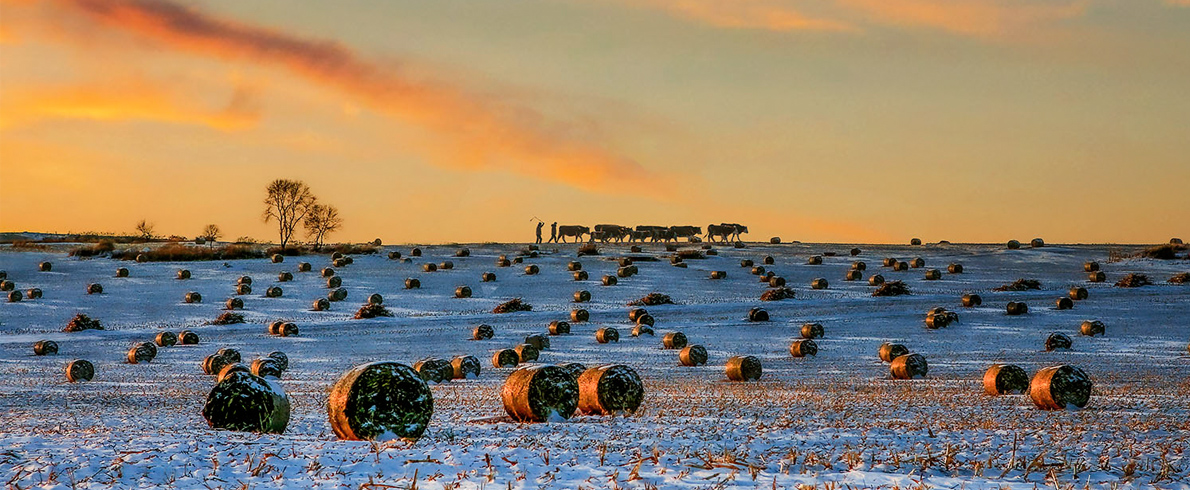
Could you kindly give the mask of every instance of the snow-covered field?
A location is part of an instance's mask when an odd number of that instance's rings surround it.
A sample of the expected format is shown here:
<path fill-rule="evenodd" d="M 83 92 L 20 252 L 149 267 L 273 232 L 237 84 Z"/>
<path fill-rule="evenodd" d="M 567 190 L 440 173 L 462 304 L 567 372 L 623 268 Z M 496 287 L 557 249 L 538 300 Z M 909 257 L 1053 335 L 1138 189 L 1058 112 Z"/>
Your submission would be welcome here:
<path fill-rule="evenodd" d="M 1137 247 L 1064 246 L 1006 251 L 1002 245 L 863 246 L 860 257 L 849 257 L 850 245 L 752 245 L 673 268 L 661 246 L 646 245 L 644 253 L 663 260 L 638 263 L 640 274 L 605 288 L 597 279 L 614 271 L 627 246 L 601 246 L 602 256 L 579 258 L 592 280 L 576 283 L 566 268 L 575 246 L 543 246 L 537 277 L 494 265 L 498 254 L 514 254 L 522 245 L 471 245 L 471 257 L 452 258 L 455 247 L 422 247 L 426 255 L 407 264 L 379 255 L 356 256 L 354 264 L 338 269 L 350 296 L 326 312 L 310 312 L 310 303 L 328 291 L 317 273 L 295 273 L 299 260 L 329 267 L 329 256 L 288 257 L 278 265 L 265 260 L 145 264 L 105 259 L 75 260 L 60 252 L 0 252 L 0 266 L 19 289 L 42 288 L 45 298 L 0 305 L 0 476 L 9 488 L 959 488 L 1190 488 L 1190 286 L 1165 283 L 1172 274 L 1190 270 L 1190 261 L 1127 260 L 1108 264 L 1109 249 L 1131 254 Z M 625 417 L 576 416 L 565 422 L 521 424 L 506 420 L 498 392 L 510 369 L 490 369 L 490 354 L 569 316 L 575 290 L 590 290 L 591 323 L 574 324 L 571 336 L 554 337 L 541 362 L 623 363 L 639 371 L 647 394 L 641 412 Z M 338 441 L 327 423 L 326 396 L 329 385 L 351 366 L 380 359 L 411 363 L 425 356 L 449 357 L 471 354 L 485 362 L 480 378 L 433 385 L 435 412 L 426 435 L 414 444 Z M 214 379 L 201 373 L 200 360 L 225 345 L 239 349 L 248 360 L 278 349 L 288 354 L 291 366 L 281 381 L 293 404 L 292 418 L 283 436 L 209 430 L 200 412 Z M 1029 371 L 1064 362 L 1084 369 L 1096 383 L 1090 404 L 1083 411 L 1038 411 L 1026 395 L 992 397 L 982 393 L 981 374 L 993 362 L 1014 362 Z M 893 381 L 875 351 L 885 341 L 901 342 L 930 361 L 927 379 Z M 199 333 L 200 345 L 163 348 L 152 364 L 123 363 L 128 346 L 166 329 Z M 798 292 L 796 300 L 759 302 L 764 287 L 739 261 L 775 256 L 774 270 Z M 648 308 L 657 321 L 655 337 L 631 338 L 626 303 L 653 291 L 669 294 L 677 304 Z M 875 299 L 866 281 L 843 281 L 852 260 L 866 261 L 865 279 L 874 272 L 909 284 L 914 295 Z M 253 295 L 244 296 L 247 325 L 204 326 L 220 312 L 241 274 L 253 277 Z M 679 330 L 711 352 L 708 366 L 681 367 L 675 351 L 661 349 L 661 334 Z M 897 273 L 880 265 L 883 257 L 923 258 L 931 269 L 960 261 L 966 272 L 925 282 L 922 268 Z M 765 373 L 759 382 L 727 382 L 722 363 L 737 353 L 761 358 Z M 825 325 L 817 357 L 794 359 L 787 353 L 803 322 Z M 353 321 L 354 312 L 370 293 L 381 293 L 396 317 Z M 94 382 L 66 383 L 62 366 L 77 357 L 96 364 Z M 60 330 L 77 311 L 102 320 L 107 330 L 67 334 Z M 935 305 L 959 312 L 959 324 L 929 331 L 922 319 Z M 1065 312 L 1053 308 L 1071 285 L 1087 286 L 1091 296 Z M 302 334 L 296 337 L 270 337 L 265 325 L 276 318 L 297 322 Z M 1146 273 L 1156 284 L 1127 290 L 1110 285 L 1129 271 Z M 533 305 L 532 312 L 491 315 L 494 305 L 516 296 Z M 1058 330 L 1075 340 L 1071 351 L 1044 352 L 1045 336 Z M 1041 280 L 1041 291 L 994 292 L 990 289 L 1020 278 Z M 1098 259 L 1109 277 L 1107 283 L 1088 284 L 1081 264 Z M 1107 336 L 1090 338 L 1077 335 L 1085 318 L 1106 322 Z M 620 343 L 598 344 L 592 332 L 603 325 L 621 328 Z M 59 355 L 36 357 L 30 346 L 43 338 L 59 342 Z M 744 317 L 750 307 L 765 306 L 774 321 L 750 324 Z M 479 322 L 496 327 L 492 341 L 467 340 Z M 958 298 L 969 291 L 983 295 L 983 307 L 962 309 Z M 1008 301 L 1027 301 L 1030 314 L 1010 317 L 1003 312 Z M 452 260 L 455 269 L 424 274 L 422 263 Z M 818 266 L 805 265 L 807 255 L 838 251 Z M 816 277 L 828 278 L 830 289 L 813 291 L 808 284 Z M 267 285 L 283 286 L 283 298 L 264 298 Z M 458 285 L 471 286 L 474 298 L 452 298 Z M 187 290 L 202 293 L 202 304 L 183 303 Z M 84 294 L 90 282 L 102 282 L 104 295 Z M 280 271 L 295 271 L 294 282 L 274 283 Z M 404 290 L 406 277 L 420 278 L 421 290 Z M 726 280 L 708 280 L 710 270 L 727 270 Z M 114 278 L 116 267 L 129 267 L 130 278 Z M 53 261 L 53 272 L 36 271 L 42 260 Z M 181 267 L 194 273 L 190 280 L 174 279 Z M 479 281 L 487 270 L 499 275 L 495 283 Z"/>

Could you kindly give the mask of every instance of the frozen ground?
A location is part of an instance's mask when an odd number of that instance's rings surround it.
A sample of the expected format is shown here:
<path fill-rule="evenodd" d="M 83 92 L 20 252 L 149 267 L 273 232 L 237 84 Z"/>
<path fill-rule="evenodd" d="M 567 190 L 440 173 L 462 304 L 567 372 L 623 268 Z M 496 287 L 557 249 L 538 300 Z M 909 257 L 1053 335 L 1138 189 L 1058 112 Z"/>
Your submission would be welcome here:
<path fill-rule="evenodd" d="M 0 251 L 0 266 L 21 289 L 40 287 L 44 299 L 0 304 L 0 476 L 10 488 L 990 488 L 1190 488 L 1190 287 L 1164 283 L 1173 273 L 1190 270 L 1188 261 L 1129 260 L 1107 264 L 1109 247 L 1061 246 L 1010 251 L 999 245 L 866 246 L 856 259 L 846 256 L 851 245 L 792 245 L 719 248 L 720 254 L 679 269 L 665 262 L 638 262 L 640 274 L 609 288 L 597 284 L 627 247 L 602 247 L 603 256 L 580 259 L 593 280 L 575 283 L 566 269 L 575 247 L 543 247 L 539 276 L 525 276 L 520 267 L 496 268 L 495 256 L 519 250 L 519 245 L 471 245 L 471 258 L 452 258 L 454 247 L 423 247 L 427 255 L 404 264 L 381 255 L 361 256 L 339 272 L 351 296 L 328 312 L 309 312 L 309 303 L 327 292 L 317 273 L 297 273 L 278 300 L 261 295 L 281 271 L 295 271 L 299 259 L 327 267 L 328 256 L 289 257 L 279 265 L 264 260 L 141 264 L 104 259 L 74 260 L 61 253 Z M 489 369 L 490 354 L 567 317 L 575 290 L 591 290 L 591 323 L 575 324 L 570 336 L 555 337 L 542 362 L 624 363 L 638 370 L 648 390 L 642 412 L 628 417 L 576 417 L 566 422 L 529 425 L 505 421 L 498 391 L 510 369 Z M 328 386 L 352 365 L 375 360 L 414 361 L 425 356 L 449 357 L 473 354 L 486 365 L 479 379 L 434 385 L 435 412 L 427 434 L 415 444 L 337 441 L 327 423 L 325 400 Z M 222 346 L 236 347 L 249 359 L 282 349 L 291 361 L 282 383 L 294 405 L 286 434 L 265 436 L 209 430 L 199 411 L 214 379 L 201 373 L 200 360 Z M 1080 411 L 1037 411 L 1026 396 L 988 397 L 981 392 L 981 373 L 993 362 L 1015 362 L 1030 372 L 1060 362 L 1082 367 L 1096 382 L 1090 406 Z M 928 379 L 893 381 L 875 352 L 883 341 L 899 341 L 929 359 Z M 151 339 L 158 330 L 198 331 L 201 345 L 164 348 L 150 365 L 122 363 L 129 344 Z M 657 337 L 631 338 L 625 303 L 654 290 L 671 295 L 678 304 L 648 308 L 657 320 Z M 768 303 L 757 301 L 764 288 L 738 261 L 774 255 L 773 269 L 797 291 L 797 299 Z M 914 295 L 875 299 L 866 281 L 844 282 L 844 273 L 857 258 L 890 280 L 905 279 Z M 244 297 L 249 324 L 209 327 L 240 274 L 254 277 L 253 294 Z M 661 349 L 660 335 L 675 329 L 709 349 L 712 361 L 705 367 L 679 367 L 676 352 Z M 924 258 L 930 268 L 961 261 L 966 273 L 926 282 L 921 268 L 898 273 L 880 266 L 882 257 Z M 765 365 L 760 382 L 728 383 L 722 362 L 735 353 L 759 356 Z M 793 360 L 786 349 L 807 320 L 826 326 L 818 357 Z M 350 320 L 366 295 L 381 292 L 396 318 Z M 73 358 L 90 359 L 98 371 L 93 382 L 66 384 L 62 365 Z M 934 332 L 923 327 L 924 313 L 936 305 L 959 311 L 960 324 Z M 66 334 L 60 329 L 78 311 L 99 318 L 108 330 Z M 1087 286 L 1091 296 L 1068 311 L 1053 310 L 1054 301 L 1075 284 Z M 266 336 L 265 323 L 281 317 L 299 323 L 301 337 Z M 1157 284 L 1132 290 L 1110 286 L 1126 272 L 1146 272 Z M 1053 330 L 1072 335 L 1073 351 L 1046 353 L 1042 341 Z M 493 316 L 493 305 L 520 296 L 535 307 L 532 312 Z M 991 288 L 1021 278 L 1039 279 L 1042 291 L 996 293 Z M 621 326 L 622 342 L 598 345 L 591 332 L 603 325 Z M 1085 318 L 1107 323 L 1107 337 L 1079 337 L 1076 329 Z M 1089 285 L 1081 263 L 1099 259 L 1110 282 Z M 62 349 L 58 356 L 34 357 L 30 345 L 38 339 L 55 339 Z M 466 340 L 476 323 L 493 324 L 497 336 L 488 342 Z M 743 320 L 752 306 L 765 306 L 774 321 L 754 325 Z M 1003 314 L 1006 301 L 1027 301 L 1031 313 L 1017 318 Z M 958 297 L 967 291 L 983 294 L 983 308 L 962 309 Z M 456 269 L 423 274 L 422 262 L 452 260 Z M 837 251 L 820 266 L 804 265 L 808 254 Z M 457 285 L 470 285 L 474 298 L 452 299 Z M 184 304 L 186 291 L 202 292 L 203 304 Z M 830 280 L 828 291 L 808 288 L 816 276 Z M 87 296 L 84 285 L 99 281 L 106 293 Z M 421 279 L 421 290 L 403 290 L 407 276 Z M 708 270 L 727 270 L 726 280 L 708 280 Z M 192 270 L 192 280 L 173 279 L 178 268 Z M 41 260 L 53 261 L 53 272 L 36 272 Z M 495 283 L 479 282 L 485 270 L 499 275 Z M 112 277 L 121 265 L 132 270 L 129 278 Z M 645 254 L 665 256 L 660 246 L 646 246 Z"/>

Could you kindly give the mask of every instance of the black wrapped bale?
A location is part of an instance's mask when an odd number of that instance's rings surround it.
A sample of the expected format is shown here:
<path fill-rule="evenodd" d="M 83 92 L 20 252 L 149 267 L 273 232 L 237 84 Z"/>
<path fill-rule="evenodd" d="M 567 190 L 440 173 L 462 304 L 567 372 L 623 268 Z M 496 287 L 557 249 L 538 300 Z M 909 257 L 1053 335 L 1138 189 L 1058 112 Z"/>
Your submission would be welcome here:
<path fill-rule="evenodd" d="M 52 263 L 47 261 L 43 261 L 45 262 L 40 262 L 38 266 L 38 270 L 42 272 L 48 272 L 52 271 Z"/>
<path fill-rule="evenodd" d="M 573 277 L 575 281 L 585 281 L 589 279 L 589 275 L 587 271 L 583 270 L 573 272 Z"/>
<path fill-rule="evenodd" d="M 824 327 L 818 323 L 806 323 L 801 326 L 800 333 L 803 339 L 809 339 L 822 338 L 824 335 Z"/>
<path fill-rule="evenodd" d="M 289 367 L 289 360 L 287 356 L 284 352 L 278 351 L 274 351 L 269 353 L 266 357 L 273 360 L 278 364 L 279 368 L 283 371 L 287 371 Z"/>
<path fill-rule="evenodd" d="M 536 264 L 532 264 L 524 267 L 524 273 L 527 275 L 536 275 L 540 272 L 540 268 Z"/>
<path fill-rule="evenodd" d="M 518 351 L 513 349 L 502 349 L 494 352 L 492 359 L 493 366 L 496 368 L 513 367 L 517 366 L 519 363 L 520 356 Z"/>
<path fill-rule="evenodd" d="M 590 315 L 589 311 L 581 308 L 577 308 L 572 310 L 570 314 L 571 322 L 580 323 L 589 321 Z"/>
<path fill-rule="evenodd" d="M 1106 281 L 1106 274 L 1102 271 L 1096 271 L 1088 274 L 1088 281 L 1094 283 L 1100 283 Z"/>
<path fill-rule="evenodd" d="M 221 382 L 229 377 L 233 373 L 247 373 L 251 374 L 251 370 L 250 367 L 239 363 L 231 363 L 233 364 L 228 364 L 223 367 L 216 376 L 216 383 Z"/>
<path fill-rule="evenodd" d="M 548 331 L 550 335 L 564 335 L 570 333 L 570 324 L 565 321 L 553 320 L 555 321 L 551 321 L 548 327 Z"/>
<path fill-rule="evenodd" d="M 54 355 L 58 353 L 59 349 L 58 344 L 51 340 L 41 340 L 33 343 L 33 351 L 36 356 Z"/>
<path fill-rule="evenodd" d="M 308 272 L 312 271 L 312 266 L 310 263 L 306 262 L 302 262 L 300 263 L 299 263 L 297 268 L 298 272 Z"/>
<path fill-rule="evenodd" d="M 488 340 L 494 337 L 494 329 L 492 326 L 485 324 L 480 324 L 473 329 L 472 340 Z"/>
<path fill-rule="evenodd" d="M 395 439 L 416 440 L 425 432 L 433 412 L 433 396 L 429 387 L 416 370 L 406 365 L 394 362 L 373 362 L 354 367 L 346 373 L 332 386 L 328 400 L 328 412 L 330 425 L 337 436 L 343 440 L 388 440 Z"/>
<path fill-rule="evenodd" d="M 753 356 L 733 356 L 726 361 L 725 369 L 726 375 L 730 381 L 751 381 L 758 380 L 762 375 L 762 368 L 761 361 L 757 358 Z"/>
<path fill-rule="evenodd" d="M 912 238 L 910 242 L 911 245 L 915 246 L 919 246 L 922 244 L 922 240 L 919 238 Z"/>
<path fill-rule="evenodd" d="M 251 286 L 248 284 L 238 284 L 236 287 L 236 294 L 241 295 L 247 295 L 251 294 L 252 290 Z"/>
<path fill-rule="evenodd" d="M 688 345 L 679 352 L 679 361 L 682 366 L 693 366 L 706 365 L 708 358 L 708 353 L 704 346 L 698 345 Z"/>
<path fill-rule="evenodd" d="M 687 346 L 688 340 L 684 333 L 680 332 L 671 332 L 665 334 L 662 338 L 662 344 L 664 349 L 683 349 Z"/>
<path fill-rule="evenodd" d="M 1022 394 L 1029 390 L 1029 378 L 1025 370 L 1019 366 L 1008 364 L 994 364 L 985 371 L 983 382 L 985 393 L 989 395 Z"/>
<path fill-rule="evenodd" d="M 587 369 L 585 365 L 576 362 L 572 362 L 568 363 L 559 364 L 558 366 L 566 370 L 570 374 L 577 380 Z"/>
<path fill-rule="evenodd" d="M 809 356 L 816 356 L 818 349 L 817 344 L 812 340 L 807 338 L 807 339 L 796 340 L 791 343 L 789 350 L 791 356 L 797 358 Z"/>
<path fill-rule="evenodd" d="M 481 282 L 496 282 L 496 274 L 491 272 L 484 272 L 481 276 Z"/>
<path fill-rule="evenodd" d="M 451 360 L 450 364 L 452 371 L 452 379 L 458 379 L 476 378 L 480 375 L 481 369 L 481 363 L 477 357 L 466 355 L 457 356 Z"/>
<path fill-rule="evenodd" d="M 604 275 L 601 281 L 603 286 L 612 286 L 616 285 L 618 281 L 615 275 Z"/>
<path fill-rule="evenodd" d="M 852 248 L 850 251 L 850 255 L 853 256 L 857 256 L 861 254 L 862 253 L 861 249 L 857 248 Z"/>
<path fill-rule="evenodd" d="M 328 292 L 327 299 L 331 301 L 341 301 L 345 300 L 348 296 L 348 291 L 344 288 L 338 288 Z"/>
<path fill-rule="evenodd" d="M 533 334 L 525 337 L 524 343 L 531 345 L 539 351 L 544 350 L 548 350 L 550 347 L 550 341 L 548 336 L 540 334 Z"/>
<path fill-rule="evenodd" d="M 178 343 L 182 345 L 196 345 L 200 343 L 200 339 L 198 335 L 190 330 L 184 330 L 178 333 Z"/>
<path fill-rule="evenodd" d="M 331 277 L 327 278 L 325 285 L 327 289 L 333 289 L 338 288 L 342 286 L 342 280 L 341 276 L 331 276 Z"/>
<path fill-rule="evenodd" d="M 521 368 L 510 374 L 503 387 L 501 395 L 504 406 L 509 416 L 519 422 L 540 422 L 568 418 L 575 413 L 579 403 L 579 384 L 567 369 L 552 365 L 542 365 Z"/>
<path fill-rule="evenodd" d="M 822 265 L 823 261 L 822 256 L 818 255 L 814 255 L 807 258 L 806 265 Z"/>
<path fill-rule="evenodd" d="M 540 355 L 540 349 L 531 344 L 525 343 L 526 344 L 521 344 L 515 347 L 514 350 L 518 357 L 518 364 L 534 361 L 538 360 Z"/>
<path fill-rule="evenodd" d="M 1045 246 L 1045 241 L 1041 238 L 1033 238 L 1035 239 L 1031 240 L 1030 245 L 1033 248 L 1041 248 Z"/>
<path fill-rule="evenodd" d="M 161 347 L 170 347 L 176 345 L 179 340 L 178 335 L 168 331 L 162 331 L 157 334 L 154 339 L 156 344 Z"/>
<path fill-rule="evenodd" d="M 1094 320 L 1085 320 L 1080 326 L 1080 334 L 1086 336 L 1105 335 L 1106 331 L 1105 325 L 1102 321 Z"/>
<path fill-rule="evenodd" d="M 1089 293 L 1087 289 L 1082 287 L 1072 287 L 1068 293 L 1068 297 L 1073 300 L 1079 301 L 1087 299 Z"/>
<path fill-rule="evenodd" d="M 870 286 L 879 286 L 884 284 L 885 280 L 883 276 L 879 274 L 876 274 L 869 277 L 868 282 Z"/>
<path fill-rule="evenodd" d="M 1023 302 L 1009 302 L 1006 306 L 1006 313 L 1013 316 L 1026 314 L 1028 311 L 1028 306 Z"/>
<path fill-rule="evenodd" d="M 754 307 L 749 310 L 747 315 L 748 321 L 753 322 L 766 322 L 770 320 L 770 317 L 767 311 L 762 308 L 758 307 Z"/>
<path fill-rule="evenodd" d="M 193 292 L 187 292 L 184 297 L 184 301 L 187 303 L 202 303 L 202 297 L 200 293 L 191 291 Z"/>
<path fill-rule="evenodd" d="M 982 299 L 980 295 L 976 294 L 972 294 L 964 294 L 961 298 L 961 302 L 964 307 L 976 307 L 982 305 Z"/>
<path fill-rule="evenodd" d="M 1091 272 L 1095 272 L 1100 270 L 1100 266 L 1098 262 L 1094 261 L 1089 261 L 1084 263 L 1084 271 L 1089 273 Z"/>
<path fill-rule="evenodd" d="M 422 250 L 419 248 L 413 248 L 409 251 L 411 256 L 420 257 L 422 254 Z"/>
<path fill-rule="evenodd" d="M 419 279 L 413 278 L 407 278 L 404 284 L 406 289 L 419 289 L 421 285 Z"/>
<path fill-rule="evenodd" d="M 86 360 L 80 359 L 76 359 L 67 363 L 64 370 L 66 379 L 70 382 L 91 381 L 94 377 L 95 371 L 92 363 Z"/>
<path fill-rule="evenodd" d="M 724 279 L 728 276 L 726 271 L 711 271 L 710 276 L 710 278 L 715 280 Z"/>
<path fill-rule="evenodd" d="M 413 365 L 413 369 L 418 372 L 422 379 L 428 382 L 440 383 L 454 379 L 454 370 L 450 362 L 439 358 L 427 358 L 418 361 Z"/>
<path fill-rule="evenodd" d="M 280 378 L 284 371 L 276 360 L 271 358 L 267 358 L 256 359 L 250 364 L 250 369 L 251 374 L 261 377 L 265 377 Z"/>
<path fill-rule="evenodd" d="M 567 265 L 567 271 L 578 271 L 582 270 L 582 266 L 581 262 L 575 261 L 570 261 Z"/>
<path fill-rule="evenodd" d="M 225 309 L 230 310 L 243 309 L 244 303 L 242 299 L 238 298 L 229 298 L 225 303 Z"/>
<path fill-rule="evenodd" d="M 964 270 L 962 264 L 958 263 L 950 263 L 947 268 L 948 273 L 953 274 L 962 274 Z"/>
<path fill-rule="evenodd" d="M 595 337 L 598 343 L 603 343 L 618 342 L 620 337 L 617 329 L 613 327 L 605 327 L 596 330 Z"/>
<path fill-rule="evenodd" d="M 879 347 L 878 354 L 879 358 L 884 362 L 891 362 L 898 357 L 910 354 L 909 350 L 905 345 L 885 342 Z"/>
<path fill-rule="evenodd" d="M 1045 341 L 1045 350 L 1048 352 L 1061 349 L 1062 350 L 1068 350 L 1072 348 L 1072 341 L 1069 336 L 1064 334 L 1055 332 L 1050 334 Z"/>
<path fill-rule="evenodd" d="M 154 343 L 148 342 L 141 342 L 130 348 L 127 354 L 127 360 L 129 364 L 147 363 L 152 361 L 157 354 L 157 347 Z"/>
<path fill-rule="evenodd" d="M 337 268 L 342 268 L 348 265 L 348 259 L 341 257 L 332 260 L 332 265 Z"/>
<path fill-rule="evenodd" d="M 774 265 L 775 263 L 775 258 L 771 256 L 766 256 L 762 258 L 762 263 L 766 265 Z"/>
<path fill-rule="evenodd" d="M 890 373 L 893 379 L 912 379 L 926 376 L 928 372 L 928 364 L 925 358 L 919 354 L 908 354 L 895 357 L 890 364 Z"/>
<path fill-rule="evenodd" d="M 294 278 L 293 274 L 287 271 L 283 271 L 278 273 L 278 279 L 277 277 L 278 282 L 288 282 L 293 280 Z M 338 279 L 338 277 L 333 277 L 329 279 Z M 328 279 L 328 284 L 330 281 Z M 339 282 L 341 283 L 341 279 Z"/>
<path fill-rule="evenodd" d="M 87 294 L 103 294 L 103 288 L 101 284 L 97 283 L 88 284 L 86 290 Z"/>
<path fill-rule="evenodd" d="M 591 300 L 591 293 L 586 290 L 575 291 L 573 302 L 580 303 L 587 302 Z"/>
<path fill-rule="evenodd" d="M 828 281 L 823 278 L 817 278 L 811 281 L 811 288 L 818 290 L 824 289 L 828 289 L 829 285 Z"/>
<path fill-rule="evenodd" d="M 937 269 L 927 269 L 924 275 L 924 280 L 938 280 L 942 279 L 942 273 Z"/>
<path fill-rule="evenodd" d="M 426 272 L 433 272 L 437 271 L 438 267 L 436 264 L 432 263 L 426 263 L 424 264 L 423 265 L 423 271 Z"/>
<path fill-rule="evenodd" d="M 23 293 L 20 291 L 10 291 L 7 296 L 8 302 L 12 303 L 19 302 L 23 299 Z"/>
<path fill-rule="evenodd" d="M 265 292 L 265 296 L 269 298 L 277 298 L 283 296 L 283 289 L 278 286 L 269 286 Z"/>
<path fill-rule="evenodd" d="M 179 280 L 187 280 L 191 278 L 191 272 L 186 269 L 177 270 L 176 277 Z"/>
<path fill-rule="evenodd" d="M 384 301 L 383 296 L 378 293 L 373 293 L 367 297 L 367 304 L 378 305 L 382 305 Z"/>
<path fill-rule="evenodd" d="M 1065 310 L 1072 309 L 1074 305 L 1073 300 L 1068 297 L 1061 297 L 1056 300 L 1055 305 L 1055 309 L 1060 310 Z"/>
<path fill-rule="evenodd" d="M 847 281 L 855 281 L 863 279 L 862 272 L 861 270 L 851 269 L 846 272 L 845 279 Z"/>
<path fill-rule="evenodd" d="M 646 334 L 651 336 L 656 334 L 650 325 L 646 324 L 638 324 L 633 327 L 631 334 L 632 337 L 639 337 Z"/>
<path fill-rule="evenodd" d="M 472 291 L 470 287 L 466 286 L 458 286 L 455 291 L 455 297 L 460 299 L 469 298 L 472 296 Z"/>
<path fill-rule="evenodd" d="M 31 288 L 25 291 L 25 296 L 30 300 L 43 298 L 42 297 L 43 294 L 41 289 L 37 288 Z"/>
<path fill-rule="evenodd" d="M 320 298 L 313 301 L 311 308 L 314 311 L 324 311 L 329 310 L 330 306 L 330 301 L 325 298 Z"/>
<path fill-rule="evenodd" d="M 1084 408 L 1088 403 L 1093 387 L 1093 383 L 1087 374 L 1079 368 L 1067 365 L 1059 365 L 1041 369 L 1035 374 L 1030 383 L 1029 394 L 1034 403 L 1038 408 L 1046 410 L 1063 410 L 1077 408 Z"/>
<path fill-rule="evenodd" d="M 129 277 L 130 271 L 129 273 L 129 269 L 121 267 L 116 270 L 116 272 L 115 277 L 120 278 L 122 278 Z"/>
<path fill-rule="evenodd" d="M 578 411 L 588 415 L 613 415 L 617 413 L 635 413 L 643 401 L 644 391 L 643 383 L 633 368 L 623 365 L 604 365 L 585 370 L 577 379 L 579 390 Z"/>

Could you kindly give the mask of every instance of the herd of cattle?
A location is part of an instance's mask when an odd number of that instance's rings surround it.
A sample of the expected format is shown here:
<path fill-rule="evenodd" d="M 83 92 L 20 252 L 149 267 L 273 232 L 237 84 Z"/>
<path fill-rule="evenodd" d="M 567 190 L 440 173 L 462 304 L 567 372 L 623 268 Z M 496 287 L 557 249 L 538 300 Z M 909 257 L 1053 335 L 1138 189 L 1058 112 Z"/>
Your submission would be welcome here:
<path fill-rule="evenodd" d="M 568 237 L 578 242 L 583 240 L 584 235 L 588 236 L 588 241 L 617 242 L 629 241 L 670 242 L 684 238 L 692 242 L 698 242 L 704 238 L 714 242 L 717 238 L 722 241 L 739 241 L 741 234 L 749 232 L 747 226 L 734 223 L 716 224 L 707 225 L 707 231 L 704 236 L 701 226 L 659 226 L 641 225 L 634 228 L 611 224 L 596 225 L 593 230 L 587 226 L 577 225 L 562 225 L 558 227 L 558 239 L 564 243 Z"/>

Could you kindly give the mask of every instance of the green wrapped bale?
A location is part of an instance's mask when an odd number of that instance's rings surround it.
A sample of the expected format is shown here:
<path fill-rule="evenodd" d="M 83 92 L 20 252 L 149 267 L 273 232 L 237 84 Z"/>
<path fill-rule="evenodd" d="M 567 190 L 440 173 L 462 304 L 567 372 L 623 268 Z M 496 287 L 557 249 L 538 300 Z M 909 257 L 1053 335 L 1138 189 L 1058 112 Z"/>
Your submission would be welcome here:
<path fill-rule="evenodd" d="M 603 286 L 612 286 L 616 285 L 618 281 L 616 276 L 610 275 L 603 275 L 601 282 Z"/>
<path fill-rule="evenodd" d="M 290 401 L 279 384 L 247 372 L 234 371 L 216 384 L 209 394 L 202 411 L 204 417 L 211 428 L 247 432 L 280 434 L 285 431 L 290 415 Z"/>
<path fill-rule="evenodd" d="M 341 287 L 328 292 L 327 299 L 333 302 L 342 301 L 346 299 L 348 295 L 348 291 L 344 288 Z"/>
<path fill-rule="evenodd" d="M 277 298 L 282 297 L 283 293 L 283 289 L 278 286 L 269 286 L 265 292 L 265 296 L 269 298 Z"/>
<path fill-rule="evenodd" d="M 330 306 L 330 301 L 325 298 L 320 298 L 313 301 L 311 307 L 311 311 L 324 311 L 329 310 Z"/>
<path fill-rule="evenodd" d="M 94 377 L 95 371 L 92 363 L 86 360 L 80 359 L 76 359 L 67 363 L 64 370 L 66 379 L 70 382 L 91 381 Z"/>
<path fill-rule="evenodd" d="M 1068 350 L 1072 348 L 1072 341 L 1069 336 L 1061 333 L 1051 333 L 1047 338 L 1045 342 L 1045 351 L 1050 352 L 1056 350 Z"/>
<path fill-rule="evenodd" d="M 577 380 L 587 369 L 585 365 L 575 362 L 574 362 L 560 364 L 559 366 L 566 370 Z"/>
<path fill-rule="evenodd" d="M 1093 386 L 1092 381 L 1086 373 L 1079 368 L 1067 365 L 1059 365 L 1041 369 L 1035 374 L 1030 383 L 1029 393 L 1032 400 L 1038 408 L 1046 410 L 1061 410 L 1079 408 L 1083 408 L 1088 404 Z"/>
<path fill-rule="evenodd" d="M 585 281 L 589 279 L 589 272 L 583 270 L 573 272 L 573 279 L 576 281 Z"/>
<path fill-rule="evenodd" d="M 342 440 L 391 440 L 395 439 L 416 440 L 425 432 L 433 412 L 433 392 L 415 369 L 397 362 L 373 362 L 354 367 L 346 373 L 332 386 L 328 400 L 329 422 L 335 434 Z"/>
<path fill-rule="evenodd" d="M 238 284 L 236 287 L 236 295 L 248 295 L 252 293 L 251 285 L 247 284 Z"/>
<path fill-rule="evenodd" d="M 1028 375 L 1024 369 L 1018 366 L 1010 364 L 994 364 L 984 373 L 983 383 L 986 394 L 991 395 L 1018 394 L 1025 393 L 1029 388 L 1030 381 Z"/>
<path fill-rule="evenodd" d="M 591 293 L 586 290 L 579 290 L 574 293 L 574 303 L 580 303 L 589 302 L 591 299 Z"/>
<path fill-rule="evenodd" d="M 644 391 L 643 382 L 633 369 L 624 365 L 605 365 L 587 369 L 577 379 L 579 390 L 578 410 L 587 415 L 613 415 L 617 413 L 635 413 L 643 401 Z"/>
<path fill-rule="evenodd" d="M 287 356 L 284 352 L 278 351 L 274 351 L 269 353 L 266 357 L 275 361 L 279 364 L 278 365 L 282 371 L 287 371 L 289 367 L 289 360 Z"/>
<path fill-rule="evenodd" d="M 567 419 L 576 412 L 579 402 L 579 386 L 577 380 L 567 369 L 552 365 L 542 365 L 521 368 L 511 374 L 506 381 L 501 392 L 503 404 L 509 416 L 519 422 L 543 422 L 552 420 Z"/>
<path fill-rule="evenodd" d="M 43 294 L 42 290 L 38 288 L 31 288 L 26 290 L 25 295 L 30 300 L 38 299 L 42 298 Z"/>

